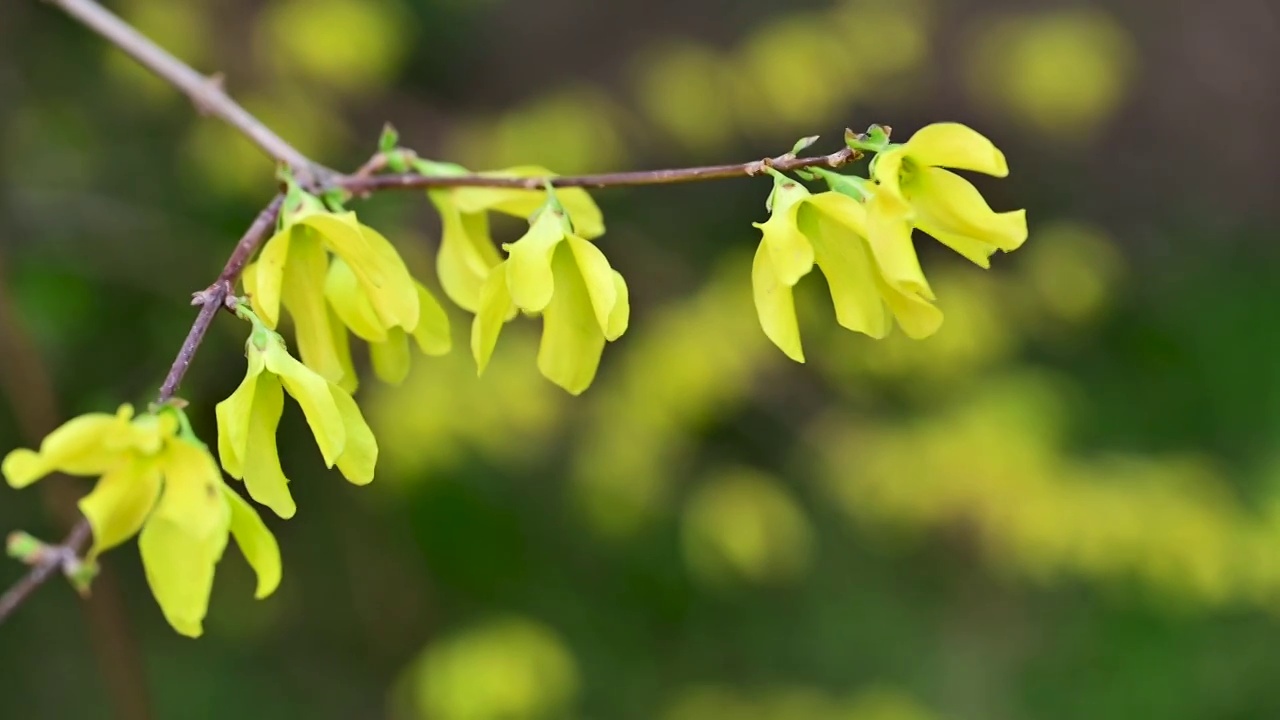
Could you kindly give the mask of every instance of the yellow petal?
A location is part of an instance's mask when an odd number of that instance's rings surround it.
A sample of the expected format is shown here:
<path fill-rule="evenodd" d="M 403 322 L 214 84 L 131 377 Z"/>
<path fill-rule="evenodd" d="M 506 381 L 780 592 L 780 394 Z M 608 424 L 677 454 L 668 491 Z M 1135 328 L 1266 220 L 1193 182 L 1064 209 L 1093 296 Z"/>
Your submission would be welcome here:
<path fill-rule="evenodd" d="M 257 287 L 257 263 L 255 262 L 247 265 L 241 272 L 240 279 L 244 293 L 248 298 L 251 308 L 260 319 L 266 314 L 261 304 Z"/>
<path fill-rule="evenodd" d="M 227 536 L 226 531 L 203 538 L 193 537 L 179 525 L 165 518 L 152 517 L 146 524 L 139 535 L 139 547 L 147 581 L 166 619 L 177 632 L 189 637 L 199 637 L 202 633 L 202 622 L 206 614 L 213 581 L 215 565 L 225 547 Z"/>
<path fill-rule="evenodd" d="M 388 333 L 387 341 L 379 343 L 371 343 L 369 347 L 371 363 L 375 374 L 383 381 L 391 385 L 398 385 L 402 383 L 409 373 L 411 360 L 408 336 L 399 328 L 392 328 Z"/>
<path fill-rule="evenodd" d="M 330 265 L 323 287 L 325 296 L 344 325 L 358 337 L 367 342 L 381 342 L 386 340 L 387 334 L 386 330 L 361 286 L 355 274 L 347 263 L 340 258 L 334 258 Z"/>
<path fill-rule="evenodd" d="M 329 311 L 330 315 L 329 326 L 333 337 L 332 341 L 339 360 L 343 373 L 337 384 L 349 393 L 354 393 L 359 386 L 359 379 L 353 363 L 347 327 L 330 306 Z"/>
<path fill-rule="evenodd" d="M 1005 177 L 1009 174 L 1005 156 L 986 137 L 966 126 L 958 123 L 936 123 L 923 127 L 913 135 L 905 145 L 906 154 L 918 168 L 931 167 L 944 167 L 974 171 L 998 177 Z"/>
<path fill-rule="evenodd" d="M 933 303 L 918 294 L 907 293 L 891 286 L 881 280 L 878 284 L 885 301 L 905 334 L 912 339 L 922 339 L 933 335 L 942 324 L 943 314 Z"/>
<path fill-rule="evenodd" d="M 261 599 L 271 595 L 279 585 L 282 573 L 281 557 L 277 541 L 253 507 L 232 490 L 224 485 L 223 492 L 230 510 L 230 531 L 246 560 L 255 572 L 257 579 L 255 597 Z"/>
<path fill-rule="evenodd" d="M 454 196 L 460 210 L 465 213 L 475 213 L 492 210 L 524 219 L 531 217 L 546 201 L 546 190 L 525 190 L 498 188 L 469 187 L 455 189 Z M 595 238 L 603 234 L 605 229 L 601 212 L 587 191 L 581 188 L 560 188 L 555 190 L 556 197 L 569 216 L 576 234 L 587 239 Z M 555 177 L 554 173 L 541 166 L 529 165 L 508 168 L 483 175 L 516 177 Z"/>
<path fill-rule="evenodd" d="M 773 195 L 773 209 L 770 217 L 766 222 L 753 224 L 762 231 L 762 243 L 771 256 L 771 267 L 779 281 L 788 286 L 793 286 L 805 275 L 810 272 L 814 263 L 814 250 L 797 226 L 797 214 L 804 201 L 810 198 L 809 193 L 796 183 L 780 184 Z M 798 194 L 792 187 L 804 191 Z"/>
<path fill-rule="evenodd" d="M 615 288 L 616 301 L 608 319 L 605 334 L 606 340 L 611 341 L 615 340 L 627 330 L 629 322 L 629 291 L 624 279 L 620 273 L 612 271 Z"/>
<path fill-rule="evenodd" d="M 883 195 L 882 201 L 891 200 L 896 202 L 896 211 L 904 212 L 908 209 L 901 190 L 901 176 L 906 153 L 905 148 L 900 146 L 891 150 L 877 154 L 874 161 L 871 178 L 876 182 L 876 196 Z"/>
<path fill-rule="evenodd" d="M 754 257 L 752 272 L 753 298 L 761 326 L 767 337 L 789 357 L 798 362 L 805 363 L 794 305 L 792 287 L 781 282 L 772 266 L 772 256 L 762 241 L 758 247 Z"/>
<path fill-rule="evenodd" d="M 505 264 L 507 275 L 507 285 L 513 303 L 518 307 L 529 312 L 541 312 L 551 300 L 555 289 L 552 268 L 552 259 L 556 248 L 565 237 L 560 215 L 553 210 L 545 210 L 535 219 L 526 234 L 508 247 L 509 256 Z"/>
<path fill-rule="evenodd" d="M 89 554 L 92 558 L 132 537 L 138 532 L 157 501 L 162 486 L 158 464 L 151 460 L 135 458 L 125 462 L 102 476 L 91 492 L 79 501 L 78 507 L 92 528 L 94 542 Z"/>
<path fill-rule="evenodd" d="M 331 467 L 341 453 L 346 439 L 342 421 L 328 388 L 328 382 L 296 360 L 279 344 L 271 344 L 265 352 L 266 369 L 279 377 L 285 389 L 299 405 L 312 431 L 327 467 Z"/>
<path fill-rule="evenodd" d="M 252 293 L 254 310 L 268 327 L 276 328 L 279 318 L 279 308 L 282 298 L 286 266 L 292 238 L 295 232 L 294 227 L 287 227 L 270 238 L 263 247 L 256 262 L 253 277 L 254 290 Z"/>
<path fill-rule="evenodd" d="M 594 313 L 603 333 L 609 330 L 610 317 L 617 302 L 617 288 L 614 273 L 602 251 L 593 244 L 570 234 L 566 239 L 588 293 Z"/>
<path fill-rule="evenodd" d="M 813 197 L 812 204 L 837 223 L 844 226 L 857 235 L 866 239 L 880 274 L 886 283 L 906 293 L 919 295 L 932 300 L 933 295 L 922 270 L 911 237 L 911 227 L 904 214 L 894 214 L 891 203 L 882 203 L 879 194 L 870 200 L 867 207 L 847 196 L 836 193 L 823 193 Z"/>
<path fill-rule="evenodd" d="M 102 413 L 91 413 L 71 419 L 43 439 L 39 453 L 26 449 L 16 449 L 6 456 L 0 468 L 9 484 L 15 488 L 25 487 L 51 472 L 59 471 L 74 475 L 100 475 L 115 467 L 127 457 L 129 449 L 129 421 L 119 416 Z"/>
<path fill-rule="evenodd" d="M 507 275 L 505 263 L 496 266 L 484 285 L 480 298 L 480 303 L 472 324 L 470 344 L 477 367 L 477 374 L 483 374 L 492 355 L 502 328 L 509 317 L 514 307 L 507 288 Z"/>
<path fill-rule="evenodd" d="M 346 427 L 347 440 L 346 447 L 337 462 L 339 470 L 348 481 L 357 485 L 365 485 L 373 480 L 378 452 L 376 439 L 353 398 L 338 388 L 331 387 L 334 400 Z"/>
<path fill-rule="evenodd" d="M 250 352 L 248 358 L 248 368 L 245 377 L 235 391 L 227 398 L 215 405 L 215 416 L 217 421 L 219 454 L 222 467 L 234 478 L 243 478 L 242 470 L 249 434 L 249 422 L 258 386 L 258 379 L 266 365 L 262 353 Z"/>
<path fill-rule="evenodd" d="M 334 343 L 334 334 L 329 325 L 330 315 L 325 296 L 326 277 L 329 273 L 329 256 L 314 232 L 297 232 L 291 240 L 283 287 L 283 302 L 293 319 L 297 348 L 301 360 L 324 378 L 336 382 L 343 377 L 343 366 Z"/>
<path fill-rule="evenodd" d="M 817 264 L 825 276 L 834 305 L 837 321 L 842 327 L 882 339 L 891 327 L 884 303 L 876 286 L 877 270 L 866 241 L 846 225 L 839 223 L 812 205 L 800 209 L 799 226 L 813 245 Z"/>
<path fill-rule="evenodd" d="M 160 461 L 160 471 L 163 476 L 163 492 L 153 512 L 153 517 L 169 521 L 194 538 L 203 539 L 225 532 L 230 516 L 221 492 L 223 481 L 217 465 L 204 447 L 179 439 L 173 439 L 168 445 Z"/>
<path fill-rule="evenodd" d="M 298 222 L 315 229 L 329 249 L 347 263 L 355 274 L 383 325 L 410 328 L 416 326 L 418 318 L 417 294 L 407 268 L 392 244 L 384 237 L 372 229 L 358 223 L 354 213 L 318 214 L 309 216 Z"/>
<path fill-rule="evenodd" d="M 995 213 L 974 186 L 966 180 L 948 171 L 935 168 L 926 168 L 911 177 L 909 200 L 915 213 L 914 223 L 919 228 L 976 263 L 985 266 L 989 251 L 974 252 L 983 245 L 1008 252 L 1019 248 L 1028 236 L 1024 210 Z"/>
<path fill-rule="evenodd" d="M 438 300 L 420 283 L 415 283 L 419 293 L 420 316 L 418 325 L 413 331 L 413 335 L 420 351 L 426 355 L 438 356 L 446 354 L 451 350 L 452 342 L 449 318 Z"/>
<path fill-rule="evenodd" d="M 574 395 L 582 393 L 592 382 L 596 373 L 605 342 L 604 335 L 595 316 L 588 291 L 571 252 L 566 246 L 555 252 L 552 261 L 556 290 L 543 314 L 543 328 L 538 357 L 538 367 L 544 376 Z"/>
<path fill-rule="evenodd" d="M 288 480 L 281 467 L 277 448 L 276 433 L 283 409 L 283 392 L 279 379 L 270 375 L 264 375 L 258 378 L 258 385 L 247 424 L 248 430 L 247 446 L 243 459 L 243 478 L 247 491 L 254 500 L 270 508 L 281 518 L 290 519 L 296 512 L 296 506 L 288 487 Z"/>
<path fill-rule="evenodd" d="M 442 226 L 441 242 L 437 258 L 437 270 L 443 291 L 454 303 L 471 312 L 475 312 L 478 306 L 481 288 L 491 269 L 502 261 L 489 234 L 487 215 L 480 213 L 461 214 L 453 202 L 451 192 L 447 190 L 432 190 L 428 194 L 440 213 Z"/>

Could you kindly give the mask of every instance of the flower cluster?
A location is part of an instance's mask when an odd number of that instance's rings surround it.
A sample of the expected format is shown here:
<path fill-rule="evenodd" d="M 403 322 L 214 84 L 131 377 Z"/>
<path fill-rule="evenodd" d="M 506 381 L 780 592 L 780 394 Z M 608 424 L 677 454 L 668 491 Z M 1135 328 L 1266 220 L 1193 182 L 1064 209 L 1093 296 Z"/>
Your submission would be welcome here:
<path fill-rule="evenodd" d="M 288 520 L 297 510 L 275 441 L 286 394 L 298 403 L 326 465 L 359 486 L 373 481 L 378 444 L 352 395 L 359 384 L 350 336 L 365 341 L 374 375 L 396 385 L 410 372 L 412 345 L 428 356 L 448 353 L 452 346 L 449 316 L 434 295 L 414 277 L 391 242 L 346 210 L 332 193 L 319 198 L 291 183 L 273 235 L 241 276 L 246 297 L 230 299 L 236 315 L 250 324 L 244 381 L 215 408 L 219 462 L 228 475 L 243 481 L 249 497 Z M 1027 237 L 1024 211 L 994 213 L 972 185 L 943 167 L 1007 176 L 1005 158 L 986 138 L 959 124 L 925 127 L 904 144 L 892 145 L 883 129 L 848 140 L 852 147 L 876 152 L 867 180 L 813 168 L 805 177 L 825 180 L 831 190 L 814 194 L 778 171 L 752 270 L 755 303 L 763 330 L 789 357 L 804 361 L 792 288 L 816 266 L 826 278 L 839 325 L 879 339 L 895 322 L 912 338 L 927 337 L 943 322 L 911 242 L 913 228 L 928 233 L 984 268 L 995 250 L 1015 250 Z M 258 597 L 272 593 L 282 577 L 279 548 L 254 508 L 224 483 L 219 467 L 176 403 L 167 403 L 137 417 L 128 405 L 115 414 L 88 414 L 72 420 L 45 438 L 39 450 L 14 449 L 0 467 L 10 486 L 23 487 L 53 471 L 100 477 L 96 486 L 79 504 L 95 537 L 88 559 L 137 535 L 147 578 L 165 617 L 180 634 L 200 635 L 214 574 L 229 537 L 234 537 L 258 575 Z M 427 192 L 442 218 L 437 266 L 441 290 L 459 307 L 472 313 L 470 347 L 480 374 L 486 369 L 504 325 L 522 314 L 541 317 L 542 333 L 536 364 L 544 376 L 574 396 L 588 389 L 596 375 L 604 347 L 627 331 L 630 312 L 628 285 L 593 241 L 605 233 L 602 214 L 585 190 L 459 186 Z M 500 245 L 490 236 L 490 212 L 526 219 L 529 227 L 517 240 Z M 413 158 L 413 169 L 422 176 L 460 174 L 463 168 Z M 528 166 L 493 173 L 503 177 L 554 177 L 544 168 Z M 289 319 L 298 358 L 277 329 Z"/>
<path fill-rule="evenodd" d="M 1019 248 L 1028 236 L 1024 210 L 995 213 L 971 183 L 945 168 L 968 170 L 1003 178 L 1009 174 L 1005 157 L 988 139 L 964 125 L 943 122 L 924 127 L 901 145 L 870 141 L 861 147 L 875 152 L 869 180 L 818 169 L 812 174 L 826 181 L 830 189 L 813 195 L 798 182 L 777 172 L 770 200 L 771 216 L 757 226 L 763 235 L 752 268 L 754 298 L 761 325 L 767 336 L 793 360 L 804 362 L 792 288 L 817 265 L 826 279 L 839 325 L 878 339 L 886 336 L 895 320 L 908 337 L 925 338 L 936 332 L 944 319 L 921 268 L 911 237 L 913 228 L 925 232 L 985 269 L 996 250 L 1008 252 Z"/>

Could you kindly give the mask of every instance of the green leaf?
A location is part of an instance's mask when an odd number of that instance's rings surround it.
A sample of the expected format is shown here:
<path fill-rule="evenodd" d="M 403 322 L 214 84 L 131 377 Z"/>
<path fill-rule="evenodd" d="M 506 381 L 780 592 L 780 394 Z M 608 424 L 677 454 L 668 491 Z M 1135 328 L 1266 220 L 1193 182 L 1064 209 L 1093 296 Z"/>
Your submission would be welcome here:
<path fill-rule="evenodd" d="M 399 140 L 399 136 L 397 130 L 389 123 L 385 123 L 378 141 L 379 152 L 386 154 L 391 152 L 398 146 Z"/>

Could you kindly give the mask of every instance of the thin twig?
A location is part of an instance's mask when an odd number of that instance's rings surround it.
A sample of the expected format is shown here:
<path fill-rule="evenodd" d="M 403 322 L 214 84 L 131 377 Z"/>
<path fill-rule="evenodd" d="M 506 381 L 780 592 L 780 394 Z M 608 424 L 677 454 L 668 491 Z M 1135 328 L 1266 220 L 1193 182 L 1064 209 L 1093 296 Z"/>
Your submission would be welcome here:
<path fill-rule="evenodd" d="M 203 75 L 169 53 L 114 14 L 92 0 L 46 0 L 129 55 L 152 72 L 188 96 L 199 112 L 219 118 L 230 125 L 254 143 L 273 159 L 290 167 L 298 181 L 305 186 L 319 184 L 335 173 L 316 163 L 292 146 L 223 92 L 221 75 L 207 76 Z"/>
<path fill-rule="evenodd" d="M 574 187 L 593 188 L 659 185 L 756 176 L 770 168 L 785 172 L 814 167 L 838 168 L 860 157 L 855 151 L 846 148 L 827 155 L 798 158 L 790 155 L 738 164 L 570 176 L 538 177 L 516 177 L 475 174 L 440 176 L 405 174 L 371 175 L 365 170 L 352 175 L 335 178 L 333 184 L 355 194 L 364 194 L 386 189 L 415 189 L 449 187 L 488 187 L 539 190 L 549 183 L 556 187 Z"/>
<path fill-rule="evenodd" d="M 237 244 L 219 276 L 209 288 L 195 295 L 193 304 L 199 304 L 201 308 L 166 377 L 156 401 L 163 404 L 173 398 L 208 330 L 215 315 L 225 304 L 242 270 L 273 229 L 276 216 L 285 197 L 278 194 L 257 217 Z M 91 539 L 91 528 L 87 520 L 81 516 L 62 543 L 49 549 L 27 574 L 0 596 L 0 625 L 39 587 L 74 560 L 82 556 Z"/>

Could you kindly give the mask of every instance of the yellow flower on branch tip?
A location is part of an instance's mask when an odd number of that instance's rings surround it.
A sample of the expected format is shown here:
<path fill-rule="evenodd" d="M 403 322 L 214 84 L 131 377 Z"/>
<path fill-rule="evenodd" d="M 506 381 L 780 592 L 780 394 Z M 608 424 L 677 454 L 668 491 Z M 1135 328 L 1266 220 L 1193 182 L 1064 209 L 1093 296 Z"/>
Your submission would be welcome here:
<path fill-rule="evenodd" d="M 251 497 L 270 508 L 283 518 L 292 517 L 297 510 L 277 453 L 275 434 L 283 409 L 283 398 L 285 391 L 298 402 L 317 442 L 327 467 L 337 466 L 345 478 L 357 485 L 367 484 L 373 479 L 378 449 L 375 438 L 350 394 L 291 356 L 279 335 L 255 323 L 255 328 L 246 346 L 248 369 L 245 378 L 235 391 L 215 408 L 218 430 L 218 447 L 222 466 L 232 477 L 243 480 Z"/>
<path fill-rule="evenodd" d="M 89 522 L 94 538 L 89 560 L 137 535 L 147 581 L 168 622 L 182 635 L 200 636 L 216 567 L 231 534 L 258 577 L 256 597 L 268 597 L 279 584 L 282 569 L 278 545 L 254 509 L 224 483 L 218 467 L 205 446 L 191 436 L 180 433 L 176 410 L 133 417 L 132 407 L 125 405 L 114 415 L 95 413 L 72 419 L 46 437 L 38 452 L 20 448 L 9 453 L 0 468 L 11 486 L 23 487 L 51 472 L 100 476 L 94 490 L 79 501 L 79 508 Z"/>
<path fill-rule="evenodd" d="M 531 217 L 545 202 L 545 191 L 504 188 L 460 187 L 430 190 L 427 194 L 441 215 L 442 235 L 437 261 L 437 269 L 443 290 L 454 303 L 471 312 L 478 311 L 482 287 L 490 272 L 502 260 L 489 232 L 488 212 L 497 212 L 525 219 Z M 585 239 L 592 239 L 605 233 L 602 214 L 588 193 L 580 188 L 557 189 L 557 197 L 573 220 L 576 235 Z M 483 174 L 498 177 L 554 177 L 553 173 L 540 166 L 520 166 Z"/>
<path fill-rule="evenodd" d="M 496 345 L 503 324 L 514 317 L 517 309 L 543 316 L 543 328 L 537 365 L 544 376 L 576 396 L 585 390 L 594 379 L 606 341 L 613 341 L 625 332 L 629 319 L 628 289 L 622 276 L 612 269 L 602 252 L 592 243 L 572 232 L 562 211 L 550 207 L 541 211 L 523 237 L 505 247 L 510 255 L 491 272 L 482 289 L 480 305 L 472 326 L 471 345 L 479 373 L 484 371 Z"/>
<path fill-rule="evenodd" d="M 932 303 L 934 297 L 920 266 L 905 223 L 869 233 L 866 209 L 855 198 L 834 191 L 813 195 L 796 182 L 779 177 L 772 199 L 772 214 L 767 222 L 755 224 L 763 234 L 752 265 L 753 295 L 761 326 L 768 337 L 793 360 L 804 361 L 793 295 L 793 286 L 816 265 L 826 278 L 839 325 L 878 339 L 888 334 L 893 317 L 908 336 L 919 339 L 934 334 L 942 322 L 942 314 Z"/>
<path fill-rule="evenodd" d="M 409 337 L 412 336 L 421 353 L 434 356 L 444 355 L 450 351 L 452 342 L 448 317 L 440 303 L 420 282 L 414 281 L 419 300 L 419 320 L 414 328 L 384 327 L 350 266 L 340 258 L 335 258 L 330 265 L 324 288 L 324 294 L 339 321 L 339 330 L 345 334 L 346 329 L 368 343 L 374 372 L 384 381 L 394 385 L 400 384 L 408 374 L 410 367 Z"/>
<path fill-rule="evenodd" d="M 1019 248 L 1027 238 L 1025 210 L 995 213 L 971 183 L 945 168 L 974 171 L 997 177 L 1007 177 L 1008 169 L 1005 157 L 987 138 L 966 126 L 955 123 L 936 123 L 920 129 L 905 144 L 894 146 L 876 156 L 872 176 L 877 184 L 876 191 L 867 204 L 873 226 L 903 218 L 981 267 L 989 267 L 989 257 L 997 250 L 1008 252 Z"/>
<path fill-rule="evenodd" d="M 391 243 L 379 233 L 360 223 L 353 212 L 337 213 L 314 211 L 289 220 L 283 228 L 267 241 L 253 266 L 247 269 L 242 280 L 257 314 L 270 329 L 278 326 L 281 303 L 286 307 L 294 322 L 299 355 L 306 364 L 324 377 L 353 389 L 355 380 L 346 376 L 351 360 L 338 339 L 324 293 L 331 255 L 343 260 L 350 269 L 380 324 L 385 328 L 398 327 L 411 331 L 418 326 L 420 293 L 405 264 Z"/>

